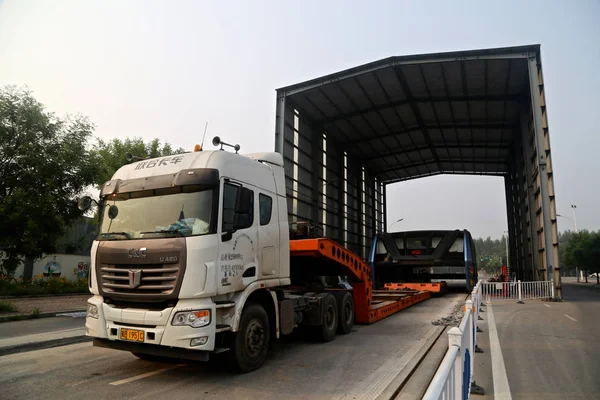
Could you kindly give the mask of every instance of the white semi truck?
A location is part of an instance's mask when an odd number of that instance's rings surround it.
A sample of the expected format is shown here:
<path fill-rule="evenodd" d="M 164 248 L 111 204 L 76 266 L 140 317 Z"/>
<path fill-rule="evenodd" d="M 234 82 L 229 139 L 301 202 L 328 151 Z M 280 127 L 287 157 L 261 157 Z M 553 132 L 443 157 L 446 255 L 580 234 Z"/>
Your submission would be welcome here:
<path fill-rule="evenodd" d="M 371 323 L 428 297 L 430 293 L 414 291 L 373 292 L 370 268 L 358 256 L 328 239 L 290 240 L 283 158 L 279 153 L 239 154 L 222 150 L 198 151 L 160 158 L 138 160 L 122 167 L 102 186 L 99 203 L 99 233 L 91 249 L 90 290 L 93 295 L 89 300 L 86 323 L 87 335 L 94 338 L 94 345 L 128 351 L 141 358 L 170 357 L 207 361 L 210 353 L 228 352 L 233 367 L 241 371 L 252 371 L 263 363 L 271 341 L 301 326 L 313 331 L 322 340 L 331 341 L 337 333 L 350 333 L 354 322 Z M 82 210 L 90 209 L 93 200 L 86 196 L 78 202 Z"/>

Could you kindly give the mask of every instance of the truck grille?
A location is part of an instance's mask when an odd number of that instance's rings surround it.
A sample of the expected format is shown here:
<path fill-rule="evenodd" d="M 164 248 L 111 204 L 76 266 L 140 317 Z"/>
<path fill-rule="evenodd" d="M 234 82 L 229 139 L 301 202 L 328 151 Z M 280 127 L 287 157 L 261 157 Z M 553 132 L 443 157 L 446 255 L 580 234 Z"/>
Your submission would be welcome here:
<path fill-rule="evenodd" d="M 152 294 L 171 294 L 175 288 L 178 279 L 179 267 L 172 264 L 161 264 L 127 265 L 123 265 L 105 266 L 100 268 L 102 287 L 105 293 L 114 293 L 133 294 L 137 293 Z"/>
<path fill-rule="evenodd" d="M 134 304 L 147 303 L 167 303 L 178 299 L 179 293 L 186 268 L 186 242 L 184 236 L 175 238 L 164 238 L 144 240 L 136 240 L 100 241 L 96 257 L 95 274 L 100 294 L 106 297 L 109 301 Z"/>

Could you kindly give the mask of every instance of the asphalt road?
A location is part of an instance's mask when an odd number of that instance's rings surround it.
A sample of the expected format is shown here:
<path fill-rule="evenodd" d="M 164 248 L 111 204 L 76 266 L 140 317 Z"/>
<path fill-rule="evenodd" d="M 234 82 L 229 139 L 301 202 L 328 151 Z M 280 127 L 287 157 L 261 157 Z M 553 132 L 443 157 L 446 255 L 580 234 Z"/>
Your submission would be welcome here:
<path fill-rule="evenodd" d="M 546 302 L 538 300 L 530 300 L 521 305 L 511 301 L 496 301 L 487 307 L 482 326 L 485 332 L 478 334 L 478 344 L 486 353 L 477 355 L 475 360 L 476 366 L 475 379 L 487 392 L 485 397 L 476 397 L 480 399 L 504 398 L 521 399 L 600 399 L 600 291 L 574 284 L 563 284 L 563 302 Z M 492 384 L 492 366 L 493 341 L 490 337 L 490 312 L 493 314 L 505 369 L 510 395 L 502 394 L 501 382 L 497 380 L 498 370 Z"/>
<path fill-rule="evenodd" d="M 430 323 L 449 314 L 457 303 L 464 301 L 465 294 L 451 293 L 444 297 L 430 299 L 370 326 L 356 326 L 353 332 L 328 343 L 317 343 L 298 337 L 283 340 L 270 355 L 262 368 L 250 374 L 235 375 L 228 372 L 218 362 L 198 363 L 184 362 L 163 363 L 143 361 L 128 353 L 92 347 L 90 342 L 0 357 L 0 385 L 3 399 L 133 399 L 164 398 L 175 399 L 235 399 L 289 399 L 293 398 L 352 399 L 374 398 L 392 384 L 397 384 L 393 380 L 439 328 Z"/>

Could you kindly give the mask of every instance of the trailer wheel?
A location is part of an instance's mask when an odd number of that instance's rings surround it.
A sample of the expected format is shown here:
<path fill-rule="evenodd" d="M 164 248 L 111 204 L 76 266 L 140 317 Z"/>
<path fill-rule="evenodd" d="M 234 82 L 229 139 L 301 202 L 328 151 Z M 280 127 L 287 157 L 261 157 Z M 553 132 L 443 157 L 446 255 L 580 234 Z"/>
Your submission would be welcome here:
<path fill-rule="evenodd" d="M 230 351 L 231 365 L 236 370 L 240 372 L 250 372 L 260 367 L 266 358 L 270 339 L 270 327 L 267 313 L 261 305 L 254 303 L 247 305 L 242 314 L 238 330 L 233 337 Z"/>
<path fill-rule="evenodd" d="M 350 333 L 353 327 L 355 318 L 353 298 L 351 292 L 344 292 L 337 296 L 338 305 L 338 309 L 339 319 L 337 331 L 341 334 L 346 334 Z"/>
<path fill-rule="evenodd" d="M 335 298 L 332 294 L 328 294 L 323 297 L 321 305 L 321 320 L 322 322 L 319 328 L 319 339 L 325 342 L 332 341 L 335 337 L 338 325 L 338 307 L 337 302 Z"/>

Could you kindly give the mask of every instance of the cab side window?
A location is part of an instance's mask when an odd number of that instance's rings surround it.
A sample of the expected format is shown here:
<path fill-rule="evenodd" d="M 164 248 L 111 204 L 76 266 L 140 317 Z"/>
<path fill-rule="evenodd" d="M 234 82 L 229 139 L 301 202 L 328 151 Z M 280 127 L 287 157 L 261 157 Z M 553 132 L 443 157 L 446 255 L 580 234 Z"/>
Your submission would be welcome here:
<path fill-rule="evenodd" d="M 261 226 L 270 224 L 272 213 L 272 198 L 269 196 L 263 194 L 259 194 L 259 198 L 260 220 L 260 224 Z"/>
<path fill-rule="evenodd" d="M 236 207 L 236 203 L 238 195 L 239 186 L 226 183 L 224 184 L 223 199 L 222 229 L 223 232 L 233 231 L 235 211 Z"/>
<path fill-rule="evenodd" d="M 252 227 L 254 219 L 254 192 L 247 188 L 231 183 L 224 183 L 223 200 L 222 231 L 227 232 Z"/>

